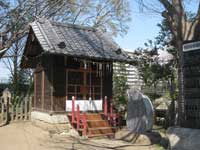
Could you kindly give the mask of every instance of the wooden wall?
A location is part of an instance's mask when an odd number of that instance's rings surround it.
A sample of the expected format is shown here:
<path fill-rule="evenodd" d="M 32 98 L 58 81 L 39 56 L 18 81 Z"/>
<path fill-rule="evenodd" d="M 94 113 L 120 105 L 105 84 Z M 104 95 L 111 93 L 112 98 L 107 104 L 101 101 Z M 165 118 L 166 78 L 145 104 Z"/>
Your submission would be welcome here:
<path fill-rule="evenodd" d="M 52 79 L 50 75 L 51 74 L 51 70 L 44 70 L 43 75 L 43 80 L 44 86 L 43 84 L 44 90 L 44 102 L 43 109 L 47 111 L 51 110 L 51 95 L 52 97 L 51 90 L 51 85 L 52 85 L 51 81 Z"/>
<path fill-rule="evenodd" d="M 34 99 L 34 108 L 38 108 L 41 109 L 42 107 L 41 108 L 42 93 L 41 82 L 42 84 L 42 69 L 38 68 L 36 68 L 34 75 L 34 81 L 35 79 L 34 86 L 34 96 L 35 94 Z"/>
<path fill-rule="evenodd" d="M 52 73 L 51 74 L 53 68 L 50 66 L 52 66 L 51 57 L 47 56 L 43 56 L 39 59 L 42 61 L 39 61 L 34 73 L 34 94 L 35 96 L 34 101 L 34 109 L 47 112 L 52 111 L 51 107 L 52 87 L 52 82 L 53 78 Z"/>
<path fill-rule="evenodd" d="M 66 92 L 66 70 L 64 66 L 64 56 L 53 56 L 53 62 L 54 60 L 53 67 L 53 90 L 54 88 L 53 97 L 53 111 L 58 111 L 56 112 L 65 111 Z"/>
<path fill-rule="evenodd" d="M 110 72 L 106 70 L 104 70 L 103 77 L 103 96 L 107 96 L 108 97 L 108 101 L 110 101 L 112 98 L 112 87 L 113 89 L 112 84 L 113 80 L 112 82 L 113 77 L 112 79 L 113 71 L 113 67 L 111 67 L 111 72 Z"/>
<path fill-rule="evenodd" d="M 35 95 L 34 108 L 41 111 L 48 112 L 65 112 L 66 90 L 67 92 L 66 86 L 67 88 L 66 73 L 66 69 L 79 69 L 80 65 L 79 62 L 74 61 L 73 63 L 72 58 L 66 59 L 70 61 L 65 64 L 66 60 L 64 56 L 58 55 L 43 55 L 40 62 L 35 70 Z M 112 70 L 110 71 L 106 70 L 103 70 L 102 89 L 102 93 L 103 97 L 107 95 L 110 100 L 112 97 Z M 106 68 L 106 65 L 105 67 L 102 68 Z"/>

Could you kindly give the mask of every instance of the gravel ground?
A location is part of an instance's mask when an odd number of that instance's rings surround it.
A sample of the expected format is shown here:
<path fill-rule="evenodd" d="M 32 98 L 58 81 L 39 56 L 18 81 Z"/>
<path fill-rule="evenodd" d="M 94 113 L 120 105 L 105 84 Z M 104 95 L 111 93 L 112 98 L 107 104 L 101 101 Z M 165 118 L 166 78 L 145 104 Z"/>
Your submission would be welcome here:
<path fill-rule="evenodd" d="M 34 125 L 30 122 L 23 122 L 18 123 L 13 123 L 3 127 L 0 127 L 0 149 L 3 150 L 112 150 L 161 150 L 160 146 L 154 145 L 135 145 L 125 142 L 119 140 L 115 140 L 106 138 L 102 138 L 84 139 L 76 138 L 68 135 L 64 135 L 53 133 L 53 134 L 47 130 L 44 130 L 44 128 L 41 128 Z"/>

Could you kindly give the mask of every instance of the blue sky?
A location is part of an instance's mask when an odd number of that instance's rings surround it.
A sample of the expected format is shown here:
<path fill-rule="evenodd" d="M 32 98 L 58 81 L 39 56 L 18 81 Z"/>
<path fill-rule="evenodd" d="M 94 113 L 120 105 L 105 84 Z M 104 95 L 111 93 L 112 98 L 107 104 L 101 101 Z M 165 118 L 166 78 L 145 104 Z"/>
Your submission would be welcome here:
<path fill-rule="evenodd" d="M 121 48 L 133 50 L 139 47 L 145 46 L 144 45 L 144 43 L 149 39 L 154 39 L 154 38 L 157 34 L 159 30 L 158 26 L 157 28 L 157 23 L 158 23 L 163 19 L 158 14 L 154 14 L 144 13 L 139 12 L 139 11 L 136 5 L 132 2 L 131 1 L 130 6 L 132 11 L 131 14 L 132 20 L 129 24 L 129 29 L 127 34 L 122 37 L 119 37 L 115 38 L 115 41 L 119 44 Z M 4 64 L 0 60 L 0 79 L 9 77 L 9 73 Z"/>
<path fill-rule="evenodd" d="M 133 50 L 139 47 L 145 46 L 144 45 L 144 43 L 148 41 L 147 40 L 151 39 L 152 40 L 156 37 L 159 31 L 157 24 L 161 22 L 162 18 L 159 14 L 155 14 L 145 13 L 139 12 L 138 8 L 134 7 L 132 2 L 130 6 L 132 10 L 131 15 L 132 20 L 129 24 L 129 29 L 127 34 L 122 37 L 119 37 L 115 38 L 115 40 L 122 48 L 129 49 Z"/>
<path fill-rule="evenodd" d="M 139 47 L 143 47 L 145 42 L 150 39 L 153 40 L 157 35 L 159 31 L 159 27 L 156 25 L 162 21 L 162 18 L 160 14 L 156 13 L 150 13 L 150 11 L 149 11 L 145 13 L 140 12 L 139 9 L 138 5 L 134 0 L 130 0 L 130 5 L 131 11 L 132 9 L 131 16 L 132 20 L 129 25 L 129 30 L 127 34 L 122 37 L 119 37 L 115 38 L 115 40 L 121 47 L 122 48 L 127 49 L 134 50 Z M 184 5 L 185 9 L 185 10 L 195 13 L 197 12 L 199 0 L 187 0 L 189 1 L 185 1 Z M 155 3 L 156 6 L 159 3 Z M 152 3 L 154 2 L 153 0 Z"/>
<path fill-rule="evenodd" d="M 122 48 L 129 49 L 133 50 L 139 47 L 143 47 L 145 42 L 150 39 L 153 40 L 157 35 L 159 31 L 157 24 L 161 22 L 162 18 L 160 14 L 152 13 L 149 11 L 145 13 L 139 12 L 138 5 L 134 0 L 130 0 L 130 7 L 132 11 L 131 14 L 132 21 L 130 22 L 128 34 L 123 37 L 118 37 L 115 39 L 116 41 Z M 195 13 L 197 12 L 199 0 L 187 0 L 189 1 L 185 1 L 184 5 L 185 9 L 185 10 Z M 155 3 L 155 5 L 159 7 L 158 3 Z M 149 2 L 152 3 L 156 1 L 151 1 Z M 145 1 L 148 2 L 147 0 Z"/>

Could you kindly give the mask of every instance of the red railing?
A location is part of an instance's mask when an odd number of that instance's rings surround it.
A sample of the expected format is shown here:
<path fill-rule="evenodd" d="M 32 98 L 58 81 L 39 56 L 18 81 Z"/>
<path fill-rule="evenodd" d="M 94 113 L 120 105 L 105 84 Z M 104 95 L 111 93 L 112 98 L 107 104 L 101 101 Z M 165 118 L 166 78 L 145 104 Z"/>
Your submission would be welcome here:
<path fill-rule="evenodd" d="M 87 135 L 87 122 L 86 113 L 84 111 L 83 116 L 83 135 Z"/>
<path fill-rule="evenodd" d="M 104 116 L 107 117 L 108 117 L 108 111 L 107 108 L 108 110 L 108 105 L 107 96 L 105 96 L 104 101 Z"/>
<path fill-rule="evenodd" d="M 76 100 L 74 96 L 72 98 L 72 123 L 73 127 L 77 128 L 78 129 L 82 128 L 82 133 L 83 135 L 87 135 L 87 123 L 86 112 L 82 112 L 81 114 L 80 110 L 80 106 L 78 104 L 76 107 L 76 111 L 75 108 L 75 100 Z M 113 109 L 113 105 L 110 100 L 109 111 L 108 113 L 108 99 L 106 95 L 103 102 L 103 111 L 105 119 L 108 120 L 111 125 L 115 127 L 120 127 L 121 123 L 121 118 L 120 114 L 114 113 Z"/>
<path fill-rule="evenodd" d="M 80 129 L 82 125 L 83 131 L 83 135 L 86 135 L 87 133 L 87 124 L 86 115 L 85 111 L 84 113 L 81 113 L 84 115 L 81 115 L 80 111 L 80 107 L 81 106 L 77 105 L 76 110 L 75 112 L 75 98 L 73 95 L 72 100 L 72 125 L 78 129 Z M 75 125 L 76 123 L 76 127 Z"/>
<path fill-rule="evenodd" d="M 113 105 L 110 99 L 110 107 L 109 111 L 110 111 L 108 114 L 108 101 L 107 96 L 105 96 L 104 101 L 104 108 L 103 106 L 104 110 L 104 115 L 105 119 L 107 119 L 110 123 L 112 126 L 119 127 L 121 126 L 121 115 L 117 113 L 114 113 L 113 110 Z"/>
<path fill-rule="evenodd" d="M 77 129 L 81 128 L 80 127 L 80 121 L 81 123 L 80 114 L 80 108 L 78 104 L 77 106 L 77 110 L 76 117 L 77 125 Z"/>
<path fill-rule="evenodd" d="M 75 121 L 75 98 L 76 97 L 72 96 L 72 125 L 74 125 Z"/>

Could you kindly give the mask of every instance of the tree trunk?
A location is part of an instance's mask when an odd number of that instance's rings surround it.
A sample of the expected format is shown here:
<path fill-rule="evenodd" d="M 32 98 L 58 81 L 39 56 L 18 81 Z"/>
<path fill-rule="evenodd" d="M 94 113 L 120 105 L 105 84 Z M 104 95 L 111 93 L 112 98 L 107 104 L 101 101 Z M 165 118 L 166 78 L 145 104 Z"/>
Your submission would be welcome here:
<path fill-rule="evenodd" d="M 168 80 L 168 84 L 170 89 L 170 93 L 171 103 L 169 109 L 169 126 L 174 126 L 175 124 L 175 116 L 174 118 L 175 114 L 175 101 L 174 96 L 175 92 L 174 88 L 175 90 L 174 85 L 174 79 L 171 78 L 169 82 Z"/>
<path fill-rule="evenodd" d="M 13 87 L 14 95 L 17 95 L 18 89 L 18 50 L 19 52 L 18 41 L 15 45 L 13 61 Z"/>

